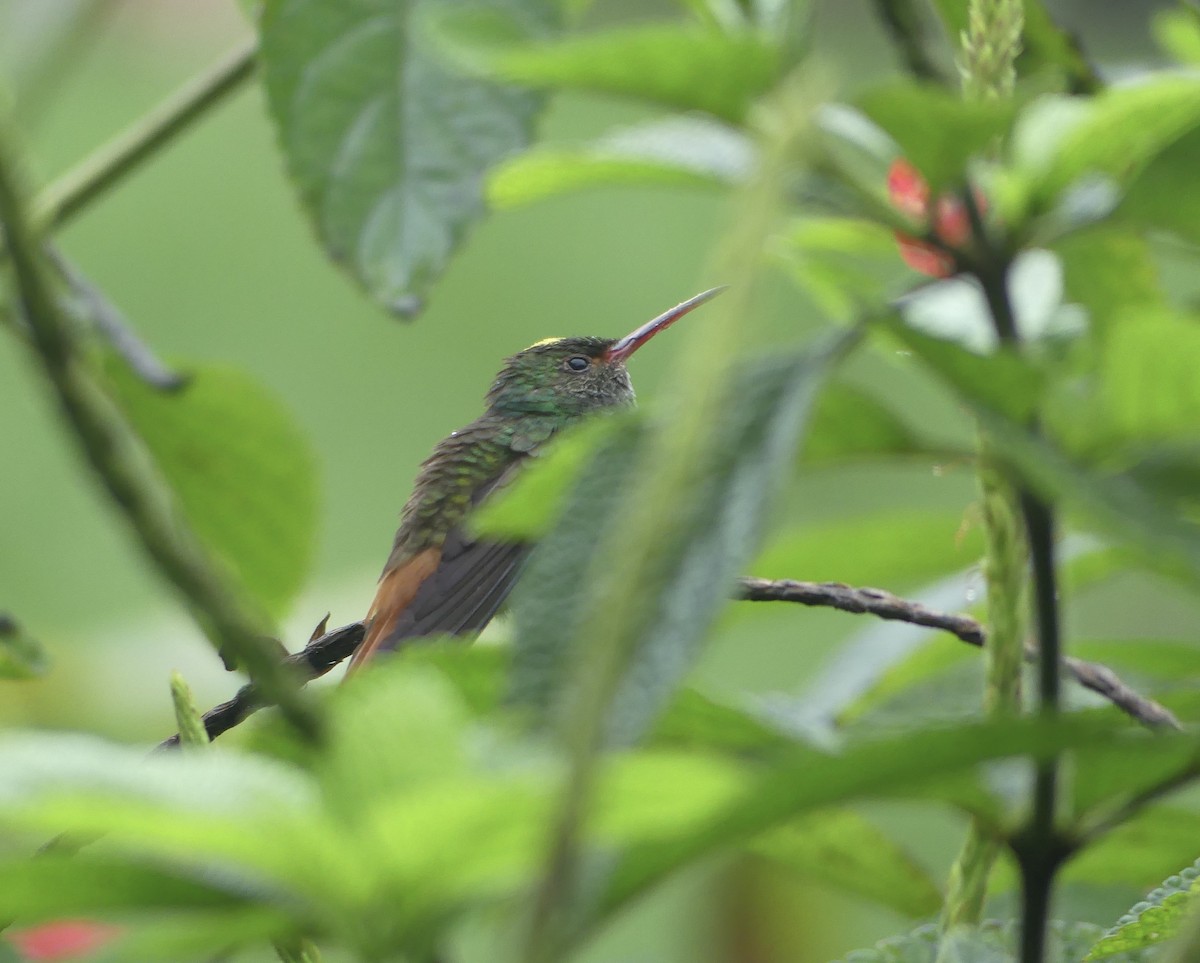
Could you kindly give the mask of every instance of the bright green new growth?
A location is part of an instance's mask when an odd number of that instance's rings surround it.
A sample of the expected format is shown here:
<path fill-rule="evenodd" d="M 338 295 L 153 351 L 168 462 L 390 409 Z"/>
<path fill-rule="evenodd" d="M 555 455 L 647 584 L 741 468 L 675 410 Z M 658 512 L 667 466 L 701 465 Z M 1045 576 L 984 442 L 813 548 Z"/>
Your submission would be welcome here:
<path fill-rule="evenodd" d="M 1016 78 L 1015 59 L 1020 52 L 1024 21 L 1023 0 L 971 0 L 968 15 L 968 25 L 962 36 L 962 58 L 960 65 L 965 96 L 972 99 L 998 99 L 1012 96 Z"/>

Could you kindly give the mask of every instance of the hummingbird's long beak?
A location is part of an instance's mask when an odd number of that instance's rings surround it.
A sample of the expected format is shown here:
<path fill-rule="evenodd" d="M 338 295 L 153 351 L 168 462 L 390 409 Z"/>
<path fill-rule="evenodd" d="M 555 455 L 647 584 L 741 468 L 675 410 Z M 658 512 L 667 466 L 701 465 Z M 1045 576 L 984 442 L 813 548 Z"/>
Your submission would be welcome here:
<path fill-rule="evenodd" d="M 725 290 L 727 286 L 722 285 L 698 294 L 663 313 L 642 325 L 632 332 L 614 343 L 604 355 L 604 360 L 610 362 L 624 362 L 640 347 L 660 331 L 668 327 L 680 318 Z"/>

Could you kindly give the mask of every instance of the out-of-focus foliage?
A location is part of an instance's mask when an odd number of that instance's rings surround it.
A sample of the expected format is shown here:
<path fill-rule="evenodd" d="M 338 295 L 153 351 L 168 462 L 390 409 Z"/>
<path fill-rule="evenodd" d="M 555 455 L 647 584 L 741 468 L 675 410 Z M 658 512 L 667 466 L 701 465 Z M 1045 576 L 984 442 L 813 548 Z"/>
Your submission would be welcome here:
<path fill-rule="evenodd" d="M 943 889 L 920 846 L 873 806 L 902 800 L 951 837 L 958 813 L 1015 847 L 1029 826 L 1031 759 L 1063 761 L 1058 831 L 1076 848 L 1061 874 L 1063 919 L 1052 924 L 1046 960 L 1141 959 L 1191 904 L 1189 870 L 1121 917 L 1086 900 L 1102 884 L 1126 896 L 1195 858 L 1196 803 L 1161 799 L 1200 775 L 1193 733 L 1149 732 L 1072 689 L 1062 718 L 983 718 L 976 653 L 948 636 L 929 639 L 878 625 L 838 650 L 805 700 L 716 698 L 703 685 L 704 653 L 727 634 L 749 662 L 765 607 L 730 602 L 737 574 L 868 584 L 936 601 L 949 584 L 954 609 L 982 597 L 982 521 L 971 510 L 905 506 L 834 518 L 806 493 L 868 471 L 899 485 L 972 469 L 980 432 L 1007 478 L 1053 508 L 1060 527 L 1057 607 L 1156 571 L 1193 596 L 1200 573 L 1200 339 L 1194 291 L 1168 281 L 1199 268 L 1200 82 L 1193 72 L 1145 67 L 1135 83 L 1110 85 L 1042 3 L 1028 0 L 1014 97 L 967 103 L 957 90 L 903 77 L 867 90 L 832 88 L 808 56 L 806 3 L 694 0 L 649 22 L 618 11 L 595 23 L 576 4 L 531 0 L 468 6 L 433 0 L 266 0 L 255 20 L 269 125 L 320 253 L 348 270 L 374 302 L 412 316 L 485 215 L 599 190 L 698 188 L 726 200 L 734 239 L 715 263 L 745 267 L 729 284 L 751 286 L 767 271 L 788 312 L 827 318 L 821 338 L 720 313 L 691 329 L 729 349 L 674 352 L 676 385 L 652 411 L 602 419 L 558 440 L 472 519 L 477 534 L 539 542 L 516 595 L 508 644 L 467 649 L 439 639 L 377 664 L 320 701 L 324 739 L 305 743 L 270 718 L 238 747 L 151 756 L 89 735 L 12 733 L 0 738 L 0 916 L 24 926 L 78 916 L 114 924 L 112 959 L 204 959 L 273 943 L 283 959 L 314 959 L 317 945 L 356 960 L 566 958 L 670 879 L 732 855 L 917 920 L 937 913 Z M 104 389 L 96 401 L 137 438 L 128 457 L 153 468 L 179 525 L 196 531 L 231 590 L 282 616 L 304 586 L 316 530 L 316 457 L 302 427 L 250 376 L 204 365 L 174 393 L 149 388 L 79 326 L 77 364 Z M 1107 663 L 1195 725 L 1198 640 L 1165 619 L 1108 639 L 1067 619 L 1067 654 Z M 988 914 L 1010 918 L 946 936 L 930 925 L 844 957 L 848 962 L 1011 961 L 1019 914 L 999 900 Z M 662 450 L 695 469 L 638 534 L 653 553 L 635 612 L 613 603 L 614 547 Z M 533 143 L 541 107 L 562 94 L 638 107 L 636 124 L 614 106 L 614 129 L 576 144 Z M 43 673 L 44 654 L 7 619 L 0 624 L 0 677 Z M 1200 51 L 1195 11 L 1184 7 L 1156 21 L 1163 47 L 1186 64 Z M 820 644 L 825 620 L 778 602 L 768 618 L 787 618 L 798 647 Z M 673 401 L 709 385 L 727 393 L 699 427 Z M 185 686 L 172 690 L 192 746 L 205 742 Z M 964 29 L 965 3 L 933 3 L 949 38 Z M 26 331 L 6 273 L 4 323 L 24 342 Z M 939 418 L 918 415 L 897 378 L 933 398 Z M 548 943 L 530 925 L 532 892 L 547 902 Z M 375 449 L 324 471 L 373 474 Z M 906 204 L 888 187 L 898 159 L 911 168 Z M 591 706 L 605 731 L 593 746 L 578 731 Z M 327 372 L 336 391 L 352 391 L 353 372 Z M 993 891 L 1012 892 L 1014 872 L 998 869 Z M 64 843 L 33 859 L 38 843 L 62 835 Z"/>

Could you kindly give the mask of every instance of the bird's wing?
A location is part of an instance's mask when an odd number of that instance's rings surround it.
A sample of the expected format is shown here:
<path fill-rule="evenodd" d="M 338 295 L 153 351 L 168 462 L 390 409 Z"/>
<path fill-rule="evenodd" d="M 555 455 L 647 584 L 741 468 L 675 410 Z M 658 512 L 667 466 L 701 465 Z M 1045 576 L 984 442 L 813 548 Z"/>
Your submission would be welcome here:
<path fill-rule="evenodd" d="M 455 635 L 480 631 L 489 622 L 509 594 L 530 547 L 525 543 L 474 539 L 462 524 L 453 527 L 440 547 L 429 547 L 384 573 L 368 616 L 368 632 L 349 663 L 351 672 L 378 653 L 394 649 L 409 639 L 442 634 Z M 510 478 L 514 467 L 476 493 L 476 503 Z"/>

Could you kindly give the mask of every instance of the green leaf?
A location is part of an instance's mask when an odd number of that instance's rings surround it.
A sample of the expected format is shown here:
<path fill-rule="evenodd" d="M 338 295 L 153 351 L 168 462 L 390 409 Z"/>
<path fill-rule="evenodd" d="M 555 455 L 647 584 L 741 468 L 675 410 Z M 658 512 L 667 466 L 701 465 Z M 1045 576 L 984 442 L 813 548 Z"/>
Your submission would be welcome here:
<path fill-rule="evenodd" d="M 740 375 L 718 422 L 712 425 L 714 462 L 690 504 L 680 506 L 689 521 L 687 532 L 663 559 L 664 582 L 656 595 L 643 642 L 626 673 L 610 712 L 614 738 L 632 739 L 653 720 L 695 658 L 703 633 L 726 601 L 736 575 L 756 547 L 766 516 L 768 500 L 783 467 L 789 463 L 819 382 L 827 369 L 851 342 L 844 336 L 810 351 L 761 361 Z M 518 701 L 547 716 L 570 699 L 574 656 L 569 641 L 579 637 L 577 621 L 586 598 L 591 561 L 612 519 L 630 496 L 626 480 L 647 434 L 626 431 L 601 448 L 570 494 L 559 525 L 537 546 L 514 601 L 517 638 L 513 686 Z"/>
<path fill-rule="evenodd" d="M 953 963 L 1010 963 L 1017 959 L 1017 925 L 1014 921 L 985 920 L 975 929 L 954 930 L 943 939 L 936 924 L 927 924 L 908 934 L 883 940 L 870 949 L 854 951 L 835 963 L 934 963 L 935 959 Z M 1055 920 L 1049 922 L 1045 963 L 1078 963 L 1101 932 L 1101 928 L 1091 923 Z M 1149 963 L 1150 954 L 1133 952 L 1123 954 L 1111 963 Z"/>
<path fill-rule="evenodd" d="M 820 468 L 839 465 L 851 461 L 893 457 L 930 456 L 932 452 L 908 423 L 890 406 L 866 389 L 844 382 L 834 381 L 824 388 L 817 402 L 802 450 L 802 463 L 809 468 Z"/>
<path fill-rule="evenodd" d="M 795 745 L 797 740 L 750 711 L 715 700 L 693 689 L 683 688 L 678 691 L 650 732 L 648 742 L 654 746 L 722 753 L 755 758 L 777 754 Z"/>
<path fill-rule="evenodd" d="M 910 917 L 921 917 L 936 913 L 941 904 L 941 894 L 929 875 L 910 854 L 858 813 L 846 810 L 825 810 L 817 812 L 758 837 L 749 844 L 748 850 L 805 877 L 817 879 Z"/>
<path fill-rule="evenodd" d="M 947 635 L 939 634 L 890 665 L 863 691 L 838 712 L 837 721 L 840 726 L 850 725 L 878 710 L 905 693 L 912 692 L 966 664 L 982 665 L 982 658 L 978 651 Z M 926 687 L 919 699 L 929 702 L 930 690 Z M 978 704 L 978 692 L 973 688 L 970 695 Z"/>
<path fill-rule="evenodd" d="M 1033 719 L 1003 722 L 962 723 L 952 728 L 932 728 L 883 739 L 852 742 L 835 755 L 797 747 L 748 784 L 744 793 L 699 828 L 677 838 L 632 849 L 621 857 L 598 911 L 602 917 L 615 911 L 675 870 L 732 845 L 740 845 L 811 810 L 853 800 L 881 796 L 921 796 L 928 781 L 970 769 L 979 762 L 1025 754 L 1041 756 L 1105 739 L 1114 744 L 1134 743 L 1143 748 L 1163 738 L 1176 742 L 1183 740 L 1105 728 L 1092 718 L 1069 718 L 1052 725 Z"/>
<path fill-rule="evenodd" d="M 1172 10 L 1162 10 L 1152 20 L 1152 31 L 1160 46 L 1179 62 L 1194 65 L 1200 64 L 1200 13 L 1195 8 L 1182 7 Z"/>
<path fill-rule="evenodd" d="M 1101 531 L 1121 539 L 1152 568 L 1176 576 L 1200 581 L 1200 527 L 1180 519 L 1173 507 L 1159 499 L 1130 476 L 1103 475 L 1077 465 L 1046 439 L 1033 435 L 1021 422 L 1027 417 L 1030 398 L 1009 399 L 997 394 L 997 385 L 977 383 L 968 375 L 974 366 L 981 378 L 989 371 L 1002 376 L 1006 369 L 1022 377 L 1030 377 L 1015 356 L 997 355 L 985 358 L 975 357 L 957 347 L 896 327 L 898 335 L 975 410 L 976 415 L 1002 457 L 1044 498 L 1061 501 L 1080 512 Z M 1003 358 L 1007 363 L 988 369 L 988 365 Z M 1004 404 L 1016 411 L 1018 420 L 1013 420 L 1013 411 L 1003 412 Z"/>
<path fill-rule="evenodd" d="M 1159 805 L 1144 810 L 1085 847 L 1065 865 L 1060 878 L 1065 882 L 1077 882 L 1094 886 L 1113 885 L 1133 886 L 1143 890 L 1173 873 L 1179 864 L 1180 855 L 1195 852 L 1197 835 L 1200 830 L 1200 815 L 1186 808 Z"/>
<path fill-rule="evenodd" d="M 466 771 L 465 732 L 467 713 L 450 684 L 441 675 L 428 668 L 411 665 L 405 660 L 391 658 L 369 672 L 356 673 L 335 695 L 329 717 L 329 746 L 318 767 L 330 804 L 351 820 L 370 801 L 396 794 L 428 781 L 461 774 Z M 403 742 L 381 750 L 380 740 L 399 739 Z"/>
<path fill-rule="evenodd" d="M 165 860 L 182 872 L 200 870 L 219 862 L 228 871 L 228 885 L 254 883 L 267 889 L 283 888 L 319 902 L 349 898 L 362 887 L 362 870 L 335 831 L 318 829 L 316 787 L 305 773 L 272 761 L 217 752 L 159 754 L 148 760 L 140 748 L 113 746 L 91 738 L 42 735 L 12 735 L 0 740 L 0 765 L 6 776 L 0 791 L 0 825 L 41 833 L 87 838 L 99 836 L 137 859 Z"/>
<path fill-rule="evenodd" d="M 302 587 L 313 557 L 317 517 L 316 464 L 311 446 L 291 415 L 274 396 L 252 378 L 233 369 L 201 368 L 177 392 L 163 393 L 140 381 L 119 363 L 106 365 L 107 385 L 175 495 L 179 509 L 206 547 L 237 576 L 241 584 L 269 613 L 280 615 Z"/>
<path fill-rule="evenodd" d="M 1112 434 L 1142 443 L 1190 439 L 1200 437 L 1200 387 L 1194 374 L 1200 369 L 1200 327 L 1194 319 L 1143 314 L 1113 328 L 1104 344 L 1100 360 L 1100 403 L 1103 409 L 1098 418 Z"/>
<path fill-rule="evenodd" d="M 599 451 L 619 432 L 636 429 L 638 414 L 631 412 L 617 412 L 603 417 L 589 419 L 582 424 L 561 433 L 508 485 L 487 499 L 471 517 L 471 526 L 477 534 L 513 540 L 539 540 L 547 534 L 557 520 L 569 490 Z"/>
<path fill-rule="evenodd" d="M 772 254 L 802 290 L 810 296 L 831 317 L 853 320 L 899 292 L 909 282 L 909 275 L 897 253 L 896 241 L 892 233 L 874 221 L 844 217 L 809 217 L 797 220 L 772 246 Z"/>
<path fill-rule="evenodd" d="M 895 140 L 902 154 L 925 178 L 934 197 L 945 191 L 957 191 L 965 184 L 970 159 L 992 149 L 999 138 L 1005 135 L 1015 115 L 1015 109 L 1009 101 L 994 100 L 966 102 L 959 94 L 937 87 L 928 87 L 903 81 L 870 92 L 861 101 L 862 110 Z"/>
<path fill-rule="evenodd" d="M 1140 675 L 1160 678 L 1164 680 L 1178 680 L 1193 672 L 1200 660 L 1200 645 L 1193 641 L 1160 639 L 1083 639 L 1072 639 L 1071 653 L 1081 658 L 1102 663 L 1111 667 L 1128 670 Z"/>
<path fill-rule="evenodd" d="M 48 670 L 50 662 L 48 654 L 39 642 L 22 629 L 11 617 L 0 612 L 0 679 L 29 679 L 42 675 Z"/>
<path fill-rule="evenodd" d="M 1093 326 L 1101 337 L 1110 329 L 1117 319 L 1133 317 L 1141 312 L 1166 307 L 1158 269 L 1145 238 L 1128 231 L 1105 228 L 1069 234 L 1053 245 L 1063 264 L 1066 299 L 1081 305 L 1087 310 Z"/>
<path fill-rule="evenodd" d="M 457 73 L 440 58 L 423 21 L 433 11 L 457 8 L 453 0 L 365 0 L 350 4 L 335 0 L 268 0 L 261 23 L 261 52 L 268 102 L 288 168 L 307 212 L 330 258 L 346 267 L 373 297 L 397 313 L 411 316 L 464 237 L 465 230 L 483 214 L 482 175 L 493 163 L 528 144 L 541 97 Z M 543 26 L 555 20 L 557 5 L 549 0 L 511 0 L 506 6 L 527 22 Z"/>
<path fill-rule="evenodd" d="M 1088 108 L 1073 124 L 1065 125 L 1053 149 L 1042 162 L 1026 168 L 1034 176 L 1038 195 L 1044 202 L 1085 175 L 1102 174 L 1125 186 L 1131 183 L 1157 155 L 1200 124 L 1200 79 L 1184 75 L 1163 75 L 1145 83 L 1106 90 L 1093 99 Z"/>
<path fill-rule="evenodd" d="M 883 586 L 893 590 L 918 585 L 973 565 L 982 554 L 982 534 L 977 526 L 965 526 L 962 513 L 906 510 L 877 513 L 866 517 L 860 516 L 790 532 L 774 542 L 754 561 L 753 575 L 766 578 L 795 578 L 799 572 L 816 581 L 836 581 L 854 585 Z M 887 539 L 879 539 L 879 532 L 888 532 Z"/>
<path fill-rule="evenodd" d="M 913 353 L 932 366 L 949 386 L 975 403 L 1018 420 L 1025 420 L 1035 410 L 1042 393 L 1042 375 L 1034 366 L 1007 348 L 1001 348 L 985 355 L 968 350 L 959 344 L 923 333 L 895 320 L 889 320 L 885 327 Z"/>
<path fill-rule="evenodd" d="M 725 125 L 695 116 L 668 118 L 612 132 L 594 143 L 574 148 L 542 148 L 529 151 L 500 163 L 488 177 L 486 198 L 492 207 L 503 210 L 575 190 L 607 186 L 632 186 L 726 188 L 742 182 L 752 170 L 756 160 L 753 145 L 745 135 Z"/>
<path fill-rule="evenodd" d="M 253 886 L 240 883 L 235 879 L 176 871 L 168 867 L 132 862 L 123 857 L 87 851 L 70 855 L 43 853 L 39 857 L 0 862 L 0 913 L 6 919 L 18 919 L 24 924 L 64 918 L 109 914 L 118 910 L 142 911 L 236 906 L 253 897 Z"/>
<path fill-rule="evenodd" d="M 493 12 L 470 11 L 439 19 L 448 47 L 461 63 L 500 80 L 540 88 L 621 95 L 682 110 L 695 110 L 738 124 L 744 121 L 754 101 L 774 85 L 781 71 L 780 51 L 765 34 L 755 31 L 722 32 L 683 24 L 653 24 L 580 34 L 553 41 L 512 40 L 511 33 Z"/>
<path fill-rule="evenodd" d="M 1194 864 L 1176 875 L 1170 877 L 1133 907 L 1092 947 L 1084 959 L 1088 961 L 1112 958 L 1117 953 L 1158 945 L 1174 935 L 1191 912 L 1195 895 L 1200 891 L 1200 859 Z"/>
<path fill-rule="evenodd" d="M 1170 231 L 1193 244 L 1200 244 L 1200 200 L 1193 189 L 1195 172 L 1200 162 L 1200 128 L 1194 128 L 1156 155 L 1132 182 L 1117 212 L 1120 217 L 1142 229 Z"/>

